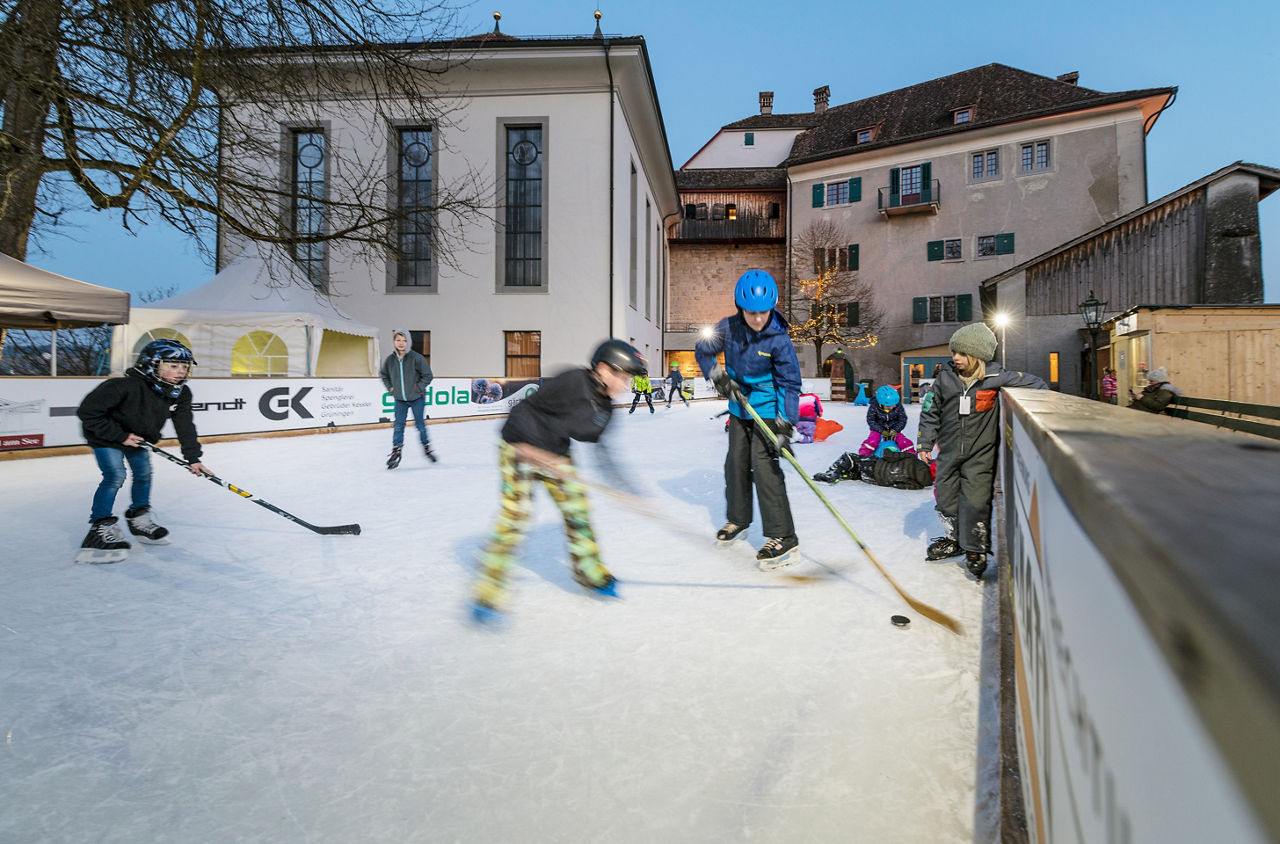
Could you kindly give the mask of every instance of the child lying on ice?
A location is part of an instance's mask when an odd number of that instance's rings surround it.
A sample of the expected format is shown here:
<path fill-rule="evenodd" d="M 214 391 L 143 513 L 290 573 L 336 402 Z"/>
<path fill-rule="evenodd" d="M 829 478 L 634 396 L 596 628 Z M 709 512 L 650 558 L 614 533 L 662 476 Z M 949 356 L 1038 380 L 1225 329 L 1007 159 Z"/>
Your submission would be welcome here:
<path fill-rule="evenodd" d="M 935 469 L 931 463 L 927 465 L 915 457 L 914 452 L 899 452 L 891 450 L 887 443 L 883 456 L 861 455 L 847 452 L 837 459 L 827 471 L 813 475 L 813 480 L 834 484 L 842 480 L 861 480 L 868 483 L 902 489 L 922 489 L 933 484 Z"/>

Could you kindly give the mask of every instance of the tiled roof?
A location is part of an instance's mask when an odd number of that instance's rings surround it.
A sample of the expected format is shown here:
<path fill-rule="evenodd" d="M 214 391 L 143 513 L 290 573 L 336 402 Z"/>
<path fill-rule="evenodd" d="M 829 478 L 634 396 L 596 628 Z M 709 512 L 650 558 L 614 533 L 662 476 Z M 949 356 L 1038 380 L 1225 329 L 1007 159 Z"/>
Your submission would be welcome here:
<path fill-rule="evenodd" d="M 759 114 L 725 125 L 724 129 L 740 130 L 767 129 L 807 129 L 815 126 L 821 121 L 822 115 L 811 113 L 799 113 L 797 114 L 771 114 L 767 115 Z"/>
<path fill-rule="evenodd" d="M 1162 88 L 1106 93 L 999 64 L 994 63 L 842 105 L 808 116 L 816 123 L 797 137 L 786 166 L 869 149 L 887 146 L 936 135 L 961 132 L 1033 116 L 1061 113 L 1160 94 L 1173 94 L 1177 88 Z M 973 121 L 956 125 L 953 121 L 953 110 L 969 106 L 974 107 Z M 876 135 L 873 142 L 855 145 L 855 131 L 876 126 Z M 755 117 L 729 125 L 738 129 Z M 768 116 L 759 118 L 791 117 L 795 115 Z"/>
<path fill-rule="evenodd" d="M 779 167 L 773 168 L 724 168 L 684 169 L 676 171 L 675 175 L 677 188 L 682 191 L 709 190 L 786 189 L 786 169 Z"/>

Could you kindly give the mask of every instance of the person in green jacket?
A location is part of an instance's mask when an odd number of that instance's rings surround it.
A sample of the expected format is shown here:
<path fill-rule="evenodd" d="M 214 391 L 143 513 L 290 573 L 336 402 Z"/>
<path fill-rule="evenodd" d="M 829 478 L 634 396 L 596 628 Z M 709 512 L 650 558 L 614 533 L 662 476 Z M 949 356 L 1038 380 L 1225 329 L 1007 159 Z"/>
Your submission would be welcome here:
<path fill-rule="evenodd" d="M 646 373 L 634 376 L 631 380 L 631 388 L 634 394 L 634 398 L 629 413 L 634 413 L 641 398 L 643 396 L 652 414 L 654 411 L 654 406 L 652 400 L 652 388 L 650 379 Z"/>
<path fill-rule="evenodd" d="M 1140 395 L 1130 390 L 1131 403 L 1127 407 L 1158 414 L 1167 412 L 1168 406 L 1174 402 L 1176 398 L 1182 395 L 1182 391 L 1168 381 L 1168 372 L 1164 366 L 1148 371 L 1147 376 L 1148 383 Z"/>

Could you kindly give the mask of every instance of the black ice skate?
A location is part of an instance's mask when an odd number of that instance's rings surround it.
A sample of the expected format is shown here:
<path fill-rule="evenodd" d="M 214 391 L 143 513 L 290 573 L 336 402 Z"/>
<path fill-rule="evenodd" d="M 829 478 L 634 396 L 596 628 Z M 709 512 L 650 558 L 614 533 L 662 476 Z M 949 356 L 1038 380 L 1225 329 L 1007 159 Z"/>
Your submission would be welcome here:
<path fill-rule="evenodd" d="M 82 543 L 81 548 L 76 558 L 76 562 L 96 564 L 116 563 L 126 559 L 131 546 L 123 537 L 116 516 L 100 518 L 94 522 Z"/>
<path fill-rule="evenodd" d="M 966 552 L 966 558 L 965 562 L 967 570 L 974 575 L 977 580 L 981 581 L 983 574 L 987 567 L 987 555 L 982 552 L 971 552 Z"/>
<path fill-rule="evenodd" d="M 719 542 L 728 542 L 734 539 L 747 528 L 747 525 L 737 525 L 728 521 L 722 528 L 717 531 L 716 537 Z"/>
<path fill-rule="evenodd" d="M 167 537 L 169 533 L 168 529 L 155 523 L 150 506 L 126 510 L 125 515 L 130 532 L 141 542 L 146 544 L 161 545 L 169 544 Z"/>
<path fill-rule="evenodd" d="M 956 540 L 944 536 L 933 539 L 928 547 L 926 557 L 926 561 L 936 561 L 960 555 L 963 551 Z"/>
<path fill-rule="evenodd" d="M 843 454 L 827 471 L 813 475 L 813 479 L 820 482 L 835 484 L 842 480 L 858 480 L 860 476 L 860 470 L 858 465 L 849 454 Z"/>
<path fill-rule="evenodd" d="M 387 469 L 390 470 L 397 468 L 400 463 L 402 454 L 402 446 L 393 446 L 392 450 L 387 460 Z"/>
<path fill-rule="evenodd" d="M 425 456 L 433 463 L 438 462 L 438 459 L 433 451 L 430 442 L 423 444 Z"/>
<path fill-rule="evenodd" d="M 777 569 L 791 564 L 794 560 L 793 550 L 798 546 L 798 539 L 794 534 L 783 537 L 769 538 L 759 550 L 756 557 L 760 569 L 766 571 Z"/>

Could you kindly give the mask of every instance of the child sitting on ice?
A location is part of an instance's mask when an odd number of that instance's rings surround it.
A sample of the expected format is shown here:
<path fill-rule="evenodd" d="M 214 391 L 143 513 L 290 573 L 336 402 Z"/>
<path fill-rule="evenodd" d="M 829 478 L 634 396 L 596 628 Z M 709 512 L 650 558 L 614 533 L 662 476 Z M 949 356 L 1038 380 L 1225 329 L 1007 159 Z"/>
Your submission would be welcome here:
<path fill-rule="evenodd" d="M 799 420 L 796 426 L 797 436 L 795 443 L 813 443 L 815 434 L 817 419 L 822 416 L 822 408 L 820 399 L 815 393 L 804 393 L 799 396 Z"/>
<path fill-rule="evenodd" d="M 888 385 L 883 385 L 876 390 L 874 401 L 869 404 L 866 418 L 870 433 L 859 449 L 859 455 L 865 456 L 875 454 L 882 443 L 892 443 L 901 452 L 912 451 L 913 442 L 902 433 L 907 425 L 907 414 L 901 403 L 898 391 Z"/>

